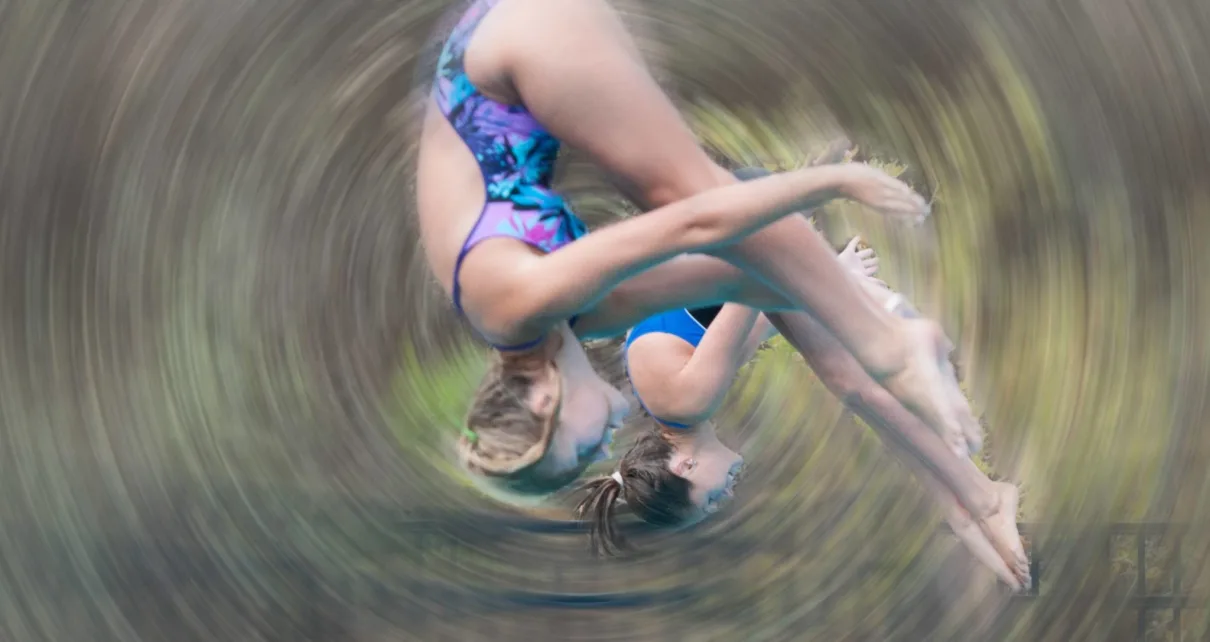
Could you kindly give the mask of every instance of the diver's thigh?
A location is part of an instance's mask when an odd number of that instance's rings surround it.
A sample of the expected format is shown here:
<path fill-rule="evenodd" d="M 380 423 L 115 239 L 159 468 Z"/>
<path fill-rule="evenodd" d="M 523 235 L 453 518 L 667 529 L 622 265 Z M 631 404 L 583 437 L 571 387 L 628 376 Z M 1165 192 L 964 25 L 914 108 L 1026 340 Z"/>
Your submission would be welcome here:
<path fill-rule="evenodd" d="M 604 0 L 513 0 L 508 22 L 499 21 L 501 39 L 508 35 L 508 77 L 522 104 L 552 134 L 566 144 L 584 152 L 611 176 L 621 178 L 627 192 L 638 196 L 648 208 L 664 205 L 677 193 L 679 198 L 736 180 L 710 160 L 679 111 L 652 76 L 618 14 Z"/>
<path fill-rule="evenodd" d="M 805 249 L 808 244 L 822 243 L 827 246 L 827 241 L 804 214 L 796 213 L 781 218 L 732 243 L 710 251 L 711 255 L 733 264 L 743 267 L 750 262 L 747 258 L 754 253 L 766 253 L 770 251 L 785 251 L 797 247 Z"/>
<path fill-rule="evenodd" d="M 647 317 L 666 311 L 732 302 L 767 311 L 789 310 L 789 302 L 780 292 L 731 264 L 716 257 L 698 254 L 680 256 L 636 275 L 619 284 L 600 304 L 580 317 L 576 326 L 577 333 L 585 338 L 620 334 Z"/>
<path fill-rule="evenodd" d="M 760 230 L 737 244 L 721 248 L 708 254 L 689 254 L 680 256 L 627 279 L 590 312 L 581 316 L 577 329 L 581 336 L 602 336 L 623 332 L 646 317 L 672 309 L 700 307 L 730 302 L 745 305 L 767 312 L 780 312 L 797 310 L 784 293 L 745 269 L 746 257 L 765 248 L 783 250 L 800 240 L 803 244 L 820 241 L 819 233 L 803 214 L 793 214 Z"/>

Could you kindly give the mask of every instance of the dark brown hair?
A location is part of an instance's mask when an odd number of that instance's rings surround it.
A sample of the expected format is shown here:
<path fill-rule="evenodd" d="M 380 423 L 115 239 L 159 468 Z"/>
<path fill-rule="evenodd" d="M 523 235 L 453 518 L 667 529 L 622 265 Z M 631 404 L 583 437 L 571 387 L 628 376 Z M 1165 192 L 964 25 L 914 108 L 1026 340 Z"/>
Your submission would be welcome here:
<path fill-rule="evenodd" d="M 576 508 L 577 517 L 589 524 L 591 546 L 595 554 L 614 554 L 626 548 L 626 542 L 617 525 L 616 508 L 621 498 L 632 513 L 649 525 L 663 527 L 680 525 L 693 511 L 694 506 L 690 498 L 690 482 L 668 468 L 675 448 L 655 425 L 642 433 L 620 462 L 618 472 L 623 481 L 619 482 L 611 476 L 604 476 L 589 481 L 580 488 L 588 493 Z"/>

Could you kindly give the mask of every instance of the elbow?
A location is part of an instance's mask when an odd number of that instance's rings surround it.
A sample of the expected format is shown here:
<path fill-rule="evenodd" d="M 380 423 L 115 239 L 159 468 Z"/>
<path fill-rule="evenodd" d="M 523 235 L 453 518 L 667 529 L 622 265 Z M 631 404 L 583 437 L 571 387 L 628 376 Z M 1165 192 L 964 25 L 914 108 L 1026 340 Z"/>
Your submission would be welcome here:
<path fill-rule="evenodd" d="M 681 401 L 676 409 L 673 418 L 676 422 L 692 426 L 707 420 L 712 415 L 713 405 L 712 400 L 691 397 Z"/>
<path fill-rule="evenodd" d="M 650 209 L 662 209 L 662 218 L 669 227 L 665 230 L 666 238 L 677 239 L 687 251 L 702 251 L 719 247 L 732 242 L 742 231 L 739 221 L 725 199 L 719 197 L 717 189 L 738 182 L 731 174 L 713 165 L 712 170 L 695 179 L 691 177 L 680 177 L 648 186 L 642 191 Z"/>
<path fill-rule="evenodd" d="M 698 394 L 678 394 L 662 399 L 643 400 L 650 404 L 647 409 L 654 416 L 663 421 L 672 422 L 689 426 L 693 426 L 706 420 L 711 416 L 713 408 L 713 400 Z"/>
<path fill-rule="evenodd" d="M 741 233 L 734 216 L 727 216 L 725 210 L 716 199 L 702 195 L 678 203 L 679 215 L 676 222 L 677 228 L 674 232 L 687 248 L 693 251 L 706 251 L 724 246 L 734 241 Z"/>
<path fill-rule="evenodd" d="M 515 303 L 508 305 L 496 305 L 484 310 L 475 315 L 475 326 L 478 331 L 490 337 L 510 337 L 516 335 L 520 329 L 525 327 L 531 316 Z"/>
<path fill-rule="evenodd" d="M 494 336 L 512 336 L 544 316 L 553 304 L 548 290 L 543 288 L 525 287 L 525 279 L 508 279 L 514 283 L 496 283 L 501 288 L 488 304 L 477 308 L 475 316 L 480 329 Z"/>

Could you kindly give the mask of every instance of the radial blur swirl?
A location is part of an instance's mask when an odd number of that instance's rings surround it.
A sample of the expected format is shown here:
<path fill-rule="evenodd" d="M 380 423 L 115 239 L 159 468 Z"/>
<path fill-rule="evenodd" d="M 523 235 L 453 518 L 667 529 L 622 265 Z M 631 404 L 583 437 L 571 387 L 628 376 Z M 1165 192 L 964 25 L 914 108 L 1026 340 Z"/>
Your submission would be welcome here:
<path fill-rule="evenodd" d="M 1198 249 L 1210 233 L 1210 8 L 1206 2 L 865 0 L 621 0 L 617 3 L 657 75 L 709 151 L 736 163 L 792 170 L 843 131 L 866 157 L 903 177 L 936 202 L 927 224 L 906 229 L 849 203 L 830 204 L 816 224 L 836 244 L 860 233 L 881 256 L 882 278 L 943 324 L 960 349 L 967 391 L 989 431 L 981 468 L 1021 485 L 1029 551 L 1039 561 L 1038 592 L 1012 598 L 940 528 L 941 514 L 903 466 L 826 391 L 785 343 L 775 339 L 743 373 L 717 422 L 723 440 L 744 450 L 750 470 L 731 509 L 691 531 L 636 534 L 636 550 L 618 559 L 594 560 L 563 496 L 540 508 L 507 507 L 478 492 L 455 462 L 453 443 L 488 354 L 459 321 L 426 265 L 415 227 L 414 150 L 436 27 L 452 2 L 10 0 L 0 4 L 0 440 L 1 639 L 17 641 L 756 640 L 1192 640 L 1208 634 L 1210 456 L 1205 404 L 1210 384 L 1210 254 Z M 568 149 L 557 182 L 592 228 L 636 212 L 586 157 Z"/>

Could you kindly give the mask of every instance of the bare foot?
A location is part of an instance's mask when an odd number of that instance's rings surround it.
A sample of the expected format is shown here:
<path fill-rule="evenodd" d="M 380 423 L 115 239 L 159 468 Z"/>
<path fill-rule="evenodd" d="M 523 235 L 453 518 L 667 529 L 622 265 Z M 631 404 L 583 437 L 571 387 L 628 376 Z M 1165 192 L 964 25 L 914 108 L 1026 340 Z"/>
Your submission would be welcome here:
<path fill-rule="evenodd" d="M 981 451 L 983 446 L 983 431 L 982 426 L 969 407 L 969 403 L 959 384 L 960 379 L 951 359 L 947 358 L 940 366 L 948 388 L 957 417 L 962 421 L 962 427 L 968 451 L 968 456 L 973 456 Z"/>
<path fill-rule="evenodd" d="M 981 429 L 957 383 L 948 356 L 952 350 L 952 345 L 936 323 L 922 319 L 902 320 L 903 334 L 908 352 L 905 367 L 897 373 L 879 377 L 883 386 L 938 433 L 949 448 L 960 458 L 966 459 L 981 446 L 982 436 Z"/>
<path fill-rule="evenodd" d="M 1014 591 L 1020 591 L 1031 586 L 1029 561 L 1024 551 L 1016 521 L 1017 510 L 1019 506 L 1019 492 L 1014 485 L 996 481 L 993 485 L 998 504 L 996 511 L 982 520 L 976 522 L 955 502 L 951 502 L 947 509 L 946 519 L 955 534 L 978 561 L 991 570 Z"/>
<path fill-rule="evenodd" d="M 873 276 L 877 273 L 879 265 L 879 259 L 872 248 L 860 249 L 859 245 L 861 241 L 861 236 L 854 236 L 837 257 L 844 267 L 860 279 L 869 279 L 874 282 Z"/>
<path fill-rule="evenodd" d="M 984 519 L 980 523 L 986 535 L 1024 587 L 1029 587 L 1031 580 L 1029 563 L 1017 525 L 1017 515 L 1019 507 L 1019 490 L 1014 484 L 1003 482 L 994 482 L 995 492 L 999 500 L 999 509 L 993 514 Z"/>
<path fill-rule="evenodd" d="M 995 573 L 997 577 L 1015 591 L 1022 590 L 1022 583 L 1006 562 L 979 525 L 972 521 L 968 514 L 955 503 L 946 514 L 946 519 L 954 533 L 977 561 Z"/>

